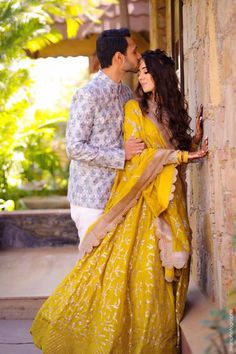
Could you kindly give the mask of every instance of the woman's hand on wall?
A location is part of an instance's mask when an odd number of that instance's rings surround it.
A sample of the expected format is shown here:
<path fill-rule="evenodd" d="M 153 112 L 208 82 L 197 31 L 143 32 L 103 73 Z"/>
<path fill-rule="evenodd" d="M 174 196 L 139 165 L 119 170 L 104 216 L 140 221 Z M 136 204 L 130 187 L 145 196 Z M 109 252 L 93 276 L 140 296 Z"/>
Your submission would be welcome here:
<path fill-rule="evenodd" d="M 208 136 L 204 141 L 200 149 L 196 151 L 192 152 L 189 152 L 188 156 L 188 160 L 191 161 L 197 159 L 203 158 L 207 155 L 208 151 Z"/>

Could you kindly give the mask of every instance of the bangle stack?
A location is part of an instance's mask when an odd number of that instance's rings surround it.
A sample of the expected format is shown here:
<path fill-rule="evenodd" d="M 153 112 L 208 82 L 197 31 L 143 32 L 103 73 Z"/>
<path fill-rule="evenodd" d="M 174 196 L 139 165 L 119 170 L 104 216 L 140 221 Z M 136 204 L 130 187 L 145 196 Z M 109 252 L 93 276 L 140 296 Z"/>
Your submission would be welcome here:
<path fill-rule="evenodd" d="M 188 151 L 178 151 L 178 162 L 181 163 L 188 163 Z"/>

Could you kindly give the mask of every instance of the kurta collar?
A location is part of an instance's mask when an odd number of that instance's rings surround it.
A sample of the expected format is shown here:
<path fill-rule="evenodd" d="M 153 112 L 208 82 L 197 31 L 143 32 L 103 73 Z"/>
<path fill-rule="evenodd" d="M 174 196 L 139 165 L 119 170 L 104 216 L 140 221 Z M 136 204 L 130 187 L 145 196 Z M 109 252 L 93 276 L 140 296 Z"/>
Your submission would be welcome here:
<path fill-rule="evenodd" d="M 122 82 L 118 83 L 117 83 L 114 81 L 109 77 L 101 70 L 99 70 L 98 75 L 107 87 L 109 87 L 111 91 L 111 93 L 115 93 L 119 94 L 121 92 L 122 88 Z"/>

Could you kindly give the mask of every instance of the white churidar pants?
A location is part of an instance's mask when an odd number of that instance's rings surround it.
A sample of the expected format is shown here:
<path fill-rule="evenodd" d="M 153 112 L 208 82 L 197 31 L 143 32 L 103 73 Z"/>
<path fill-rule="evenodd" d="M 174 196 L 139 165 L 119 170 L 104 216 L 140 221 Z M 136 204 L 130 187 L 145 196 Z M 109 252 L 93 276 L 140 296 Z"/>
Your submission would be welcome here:
<path fill-rule="evenodd" d="M 100 216 L 103 212 L 103 209 L 96 209 L 83 207 L 70 204 L 71 210 L 71 217 L 72 219 L 75 223 L 78 231 L 78 235 L 80 240 L 80 244 L 83 239 L 89 226 L 93 224 Z"/>

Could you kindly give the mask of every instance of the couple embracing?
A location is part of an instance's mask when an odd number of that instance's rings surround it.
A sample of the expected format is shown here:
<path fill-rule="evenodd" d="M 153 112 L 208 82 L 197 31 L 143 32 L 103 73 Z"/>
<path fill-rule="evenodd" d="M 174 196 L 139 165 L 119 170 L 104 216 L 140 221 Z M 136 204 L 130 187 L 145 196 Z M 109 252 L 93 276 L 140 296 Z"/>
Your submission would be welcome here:
<path fill-rule="evenodd" d="M 186 207 L 184 172 L 187 163 L 205 157 L 208 151 L 208 139 L 198 148 L 202 138 L 201 117 L 197 115 L 195 136 L 191 137 L 190 120 L 184 98 L 180 91 L 173 61 L 163 50 L 147 51 L 140 55 L 128 29 L 103 31 L 97 41 L 97 54 L 101 68 L 97 76 L 84 87 L 78 90 L 73 99 L 67 130 L 67 151 L 71 160 L 68 198 L 71 204 L 71 215 L 77 226 L 80 239 L 78 262 L 41 307 L 32 325 L 31 330 L 35 345 L 46 354 L 146 354 L 174 354 L 179 352 L 179 324 L 183 314 L 188 284 L 191 246 L 190 233 Z M 138 72 L 138 83 L 134 99 L 131 90 L 121 81 L 126 72 Z"/>

